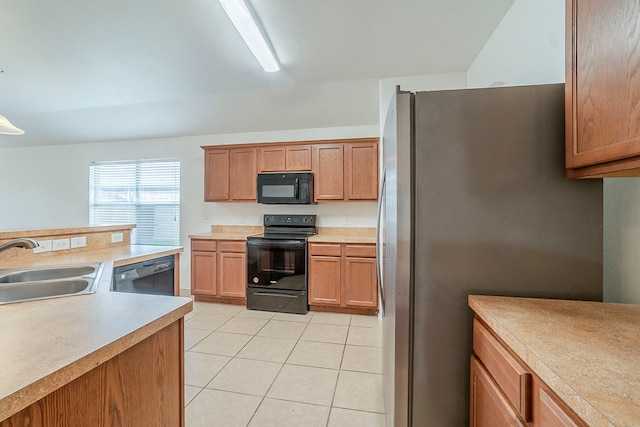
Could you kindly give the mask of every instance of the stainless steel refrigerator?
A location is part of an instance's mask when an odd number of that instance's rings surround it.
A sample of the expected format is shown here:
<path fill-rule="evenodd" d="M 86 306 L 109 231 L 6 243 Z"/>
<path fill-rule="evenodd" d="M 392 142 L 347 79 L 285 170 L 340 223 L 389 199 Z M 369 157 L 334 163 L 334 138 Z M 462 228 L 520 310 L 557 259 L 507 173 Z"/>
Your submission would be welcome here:
<path fill-rule="evenodd" d="M 564 176 L 564 85 L 551 85 L 406 93 L 399 90 L 390 104 L 383 133 L 384 168 L 379 211 L 379 226 L 384 345 L 383 366 L 387 423 L 391 426 L 437 427 L 468 426 L 469 405 L 469 360 L 472 349 L 472 313 L 467 304 L 468 294 L 483 294 L 590 300 L 602 300 L 602 179 L 570 180 Z"/>

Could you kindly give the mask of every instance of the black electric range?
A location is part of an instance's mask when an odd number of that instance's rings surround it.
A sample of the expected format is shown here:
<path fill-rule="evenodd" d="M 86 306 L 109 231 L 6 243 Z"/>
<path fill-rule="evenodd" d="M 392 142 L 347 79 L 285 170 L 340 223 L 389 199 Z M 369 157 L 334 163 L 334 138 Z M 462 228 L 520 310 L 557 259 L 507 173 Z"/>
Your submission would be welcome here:
<path fill-rule="evenodd" d="M 258 310 L 304 314 L 308 312 L 307 257 L 307 237 L 317 234 L 316 215 L 265 215 L 263 221 L 265 229 L 264 234 L 247 237 L 247 308 Z"/>

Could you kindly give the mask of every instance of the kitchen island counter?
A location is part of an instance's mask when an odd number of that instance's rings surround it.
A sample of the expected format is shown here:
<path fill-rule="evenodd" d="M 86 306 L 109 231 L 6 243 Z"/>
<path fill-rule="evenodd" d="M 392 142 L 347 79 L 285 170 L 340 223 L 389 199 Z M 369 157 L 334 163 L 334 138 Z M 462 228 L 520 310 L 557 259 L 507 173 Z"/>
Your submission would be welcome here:
<path fill-rule="evenodd" d="M 640 305 L 576 301 L 470 295 L 469 304 L 479 318 L 523 361 L 583 420 L 591 426 L 640 426 L 640 327 Z"/>
<path fill-rule="evenodd" d="M 187 298 L 112 292 L 110 290 L 112 269 L 114 265 L 121 265 L 181 252 L 183 248 L 131 245 L 45 258 L 37 262 L 13 260 L 1 264 L 2 269 L 42 265 L 71 264 L 87 262 L 104 261 L 104 269 L 98 284 L 96 293 L 2 305 L 0 309 L 0 367 L 0 421 L 5 419 L 73 381 L 183 318 L 192 308 L 192 300 Z"/>

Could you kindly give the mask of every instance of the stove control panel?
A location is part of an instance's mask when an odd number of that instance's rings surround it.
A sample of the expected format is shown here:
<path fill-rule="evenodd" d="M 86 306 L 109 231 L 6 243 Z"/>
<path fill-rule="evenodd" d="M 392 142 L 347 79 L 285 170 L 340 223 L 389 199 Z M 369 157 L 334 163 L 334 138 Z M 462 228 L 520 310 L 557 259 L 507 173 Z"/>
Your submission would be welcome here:
<path fill-rule="evenodd" d="M 264 226 L 284 225 L 297 226 L 315 226 L 316 222 L 316 215 L 285 215 L 275 214 L 273 215 L 264 215 Z"/>

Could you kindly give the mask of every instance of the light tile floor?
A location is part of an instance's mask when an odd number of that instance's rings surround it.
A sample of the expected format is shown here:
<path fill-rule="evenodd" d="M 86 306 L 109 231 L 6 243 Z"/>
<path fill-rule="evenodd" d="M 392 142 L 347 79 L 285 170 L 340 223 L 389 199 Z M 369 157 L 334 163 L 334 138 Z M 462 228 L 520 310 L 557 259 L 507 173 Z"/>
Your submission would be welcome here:
<path fill-rule="evenodd" d="M 314 312 L 303 315 L 253 311 L 240 306 L 195 302 L 194 311 L 185 317 L 185 394 L 187 427 L 235 426 L 320 427 L 369 427 L 384 426 L 381 362 L 381 324 L 378 317 Z"/>

